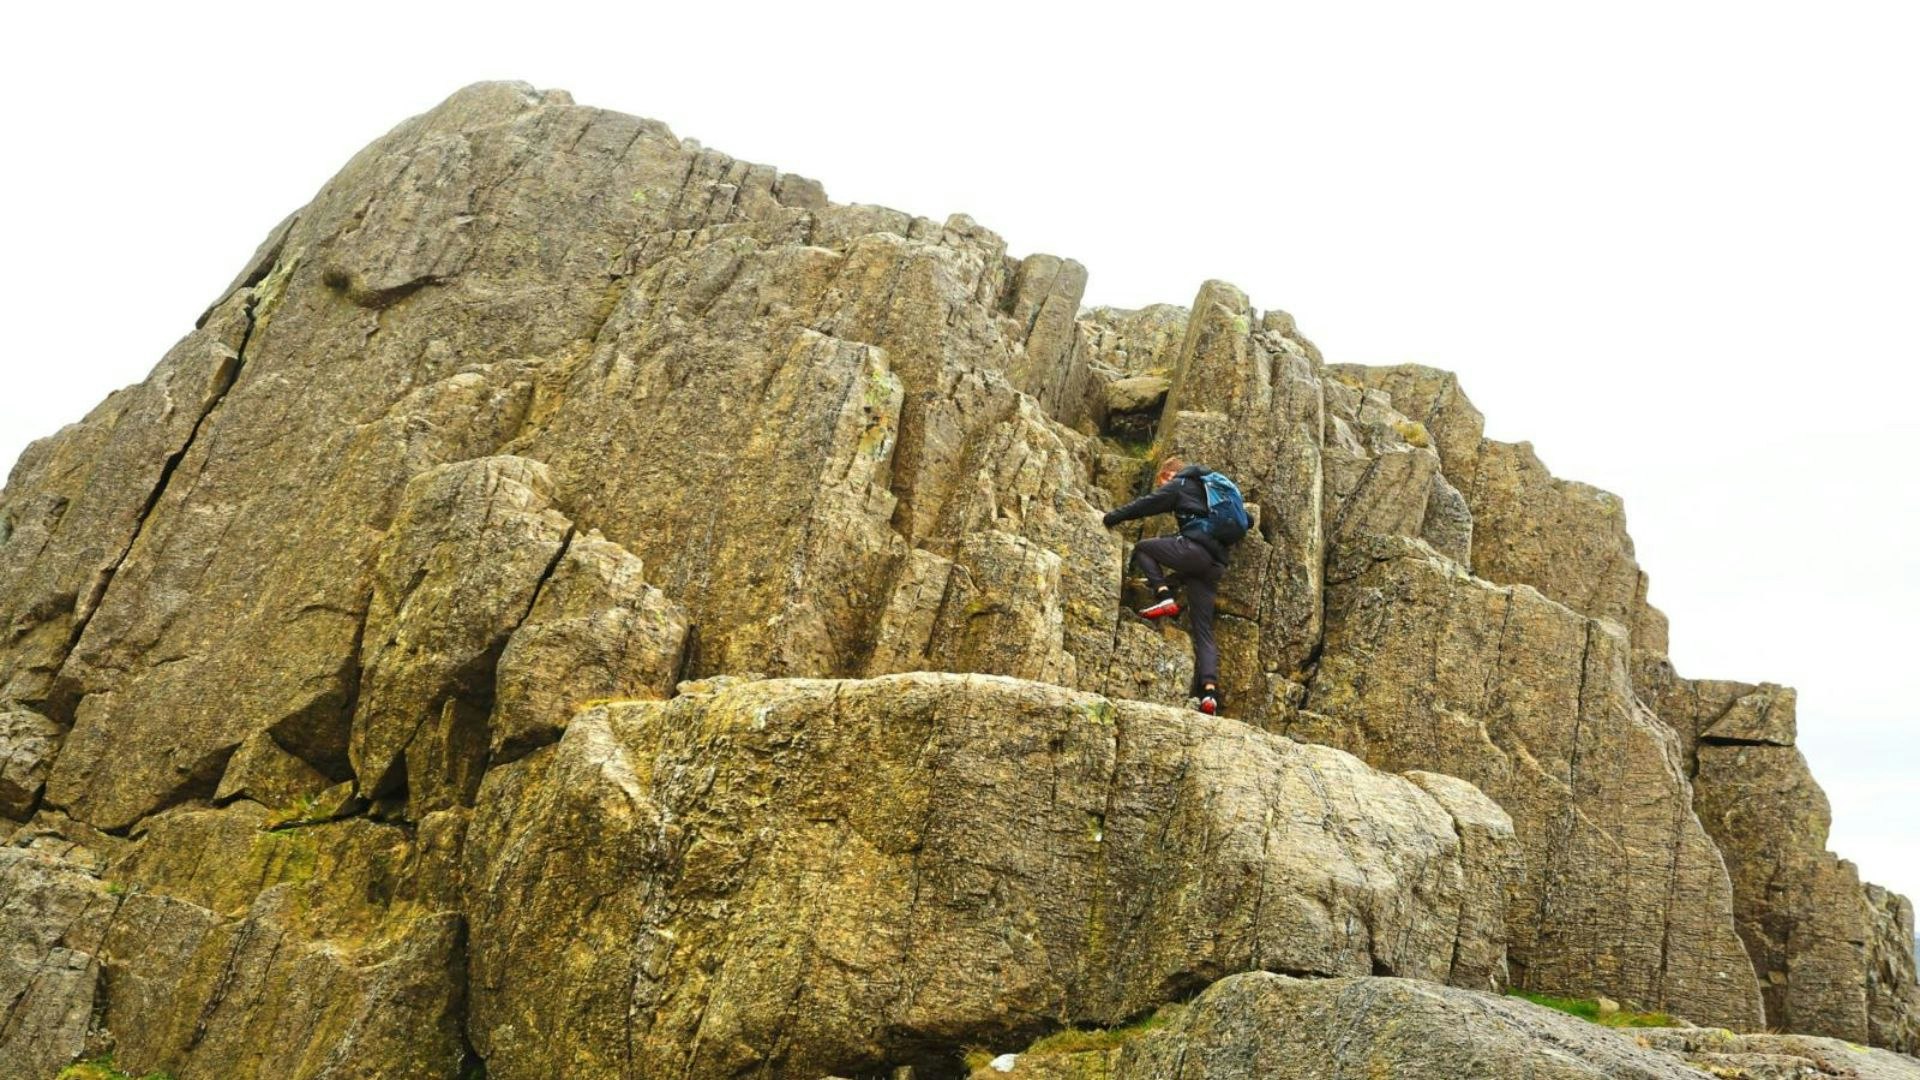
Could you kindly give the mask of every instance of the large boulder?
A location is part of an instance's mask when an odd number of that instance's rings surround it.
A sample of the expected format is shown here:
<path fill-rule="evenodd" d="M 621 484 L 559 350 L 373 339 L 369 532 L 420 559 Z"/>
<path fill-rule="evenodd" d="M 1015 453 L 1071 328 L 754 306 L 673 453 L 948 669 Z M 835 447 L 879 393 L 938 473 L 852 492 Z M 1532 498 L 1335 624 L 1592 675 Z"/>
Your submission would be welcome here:
<path fill-rule="evenodd" d="M 1118 1055 L 1114 1079 L 1236 1080 L 1251 1076 L 1306 1080 L 1329 1076 L 1375 1076 L 1414 1080 L 1699 1080 L 1704 1075 L 1672 1057 L 1648 1050 L 1605 1028 L 1515 999 L 1460 991 L 1399 979 L 1299 980 L 1262 972 L 1228 978 L 1208 989 L 1172 1026 L 1130 1044 Z"/>
<path fill-rule="evenodd" d="M 911 1062 L 944 1069 L 964 1044 L 1034 1035 L 1064 1021 L 1115 1023 L 1233 971 L 1265 969 L 1338 976 L 1385 972 L 1492 988 L 1504 980 L 1502 904 L 1514 847 L 1507 817 L 1470 786 L 1447 777 L 1388 777 L 1335 750 L 1293 743 L 1237 723 L 997 677 L 907 674 L 864 682 L 769 681 L 655 703 L 612 704 L 577 717 L 558 744 L 488 773 L 466 858 L 473 930 L 471 1034 L 493 1077 L 753 1074 L 804 1077 Z"/>
<path fill-rule="evenodd" d="M 1393 978 L 1300 979 L 1261 972 L 1226 977 L 1186 1006 L 1164 1010 L 1143 1023 L 998 1056 L 972 1072 L 973 1080 L 1236 1080 L 1253 1076 L 1289 1080 L 1374 1076 L 1408 1080 L 1812 1080 L 1917 1080 L 1920 1060 L 1833 1040 L 1777 1035 L 1739 1035 L 1716 1028 L 1666 1029 L 1609 1028 L 1519 1000 Z"/>

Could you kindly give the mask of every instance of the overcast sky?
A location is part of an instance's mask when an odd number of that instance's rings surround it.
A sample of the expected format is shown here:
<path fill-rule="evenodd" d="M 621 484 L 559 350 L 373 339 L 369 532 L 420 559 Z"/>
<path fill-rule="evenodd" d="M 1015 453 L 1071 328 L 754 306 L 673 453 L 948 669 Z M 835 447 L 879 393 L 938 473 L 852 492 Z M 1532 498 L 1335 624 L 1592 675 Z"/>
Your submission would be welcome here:
<path fill-rule="evenodd" d="M 9 12 L 1 53 L 13 87 L 0 189 L 6 220 L 6 355 L 0 362 L 0 464 L 150 369 L 267 233 L 367 141 L 471 80 L 512 77 L 570 90 L 580 102 L 652 117 L 732 155 L 821 179 L 835 200 L 882 203 L 937 218 L 961 210 L 1005 236 L 1016 254 L 1051 251 L 1090 267 L 1090 304 L 1188 303 L 1204 278 L 1230 279 L 1264 308 L 1288 309 L 1332 361 L 1430 364 L 1458 371 L 1496 438 L 1531 440 L 1553 471 L 1621 493 L 1682 673 L 1799 686 L 1802 745 L 1836 808 L 1832 846 L 1872 878 L 1920 895 L 1920 664 L 1912 655 L 1920 596 L 1916 303 L 1920 290 L 1917 32 L 1913 5 L 1627 3 L 1215 5 L 1186 3 L 706 6 L 432 5 L 146 5 L 119 13 L 44 4 Z"/>

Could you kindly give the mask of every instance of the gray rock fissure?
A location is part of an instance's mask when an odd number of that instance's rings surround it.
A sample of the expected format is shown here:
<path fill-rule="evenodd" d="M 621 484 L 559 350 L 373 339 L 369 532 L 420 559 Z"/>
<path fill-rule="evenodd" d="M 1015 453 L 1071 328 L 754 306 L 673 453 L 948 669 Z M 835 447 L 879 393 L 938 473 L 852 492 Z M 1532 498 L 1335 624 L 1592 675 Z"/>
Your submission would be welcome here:
<path fill-rule="evenodd" d="M 190 1079 L 360 1076 L 800 1077 L 912 1067 L 953 1076 L 969 1044 L 1016 1045 L 1066 1024 L 1117 1025 L 1189 996 L 1341 1022 L 1355 1000 L 1453 1018 L 1465 1044 L 1422 1024 L 1392 1049 L 1405 1075 L 1441 1075 L 1473 1034 L 1584 1047 L 1587 1034 L 1468 990 L 1595 995 L 1745 1031 L 1771 1027 L 1913 1051 L 1920 1032 L 1910 906 L 1826 851 L 1826 804 L 1799 755 L 1792 690 L 1677 676 L 1617 497 L 1553 477 L 1527 445 L 1493 442 L 1454 375 L 1418 366 L 1329 365 L 1293 320 L 1220 281 L 1202 284 L 1191 308 L 1081 309 L 1088 269 L 1052 254 L 1019 258 L 978 222 L 831 203 L 818 183 L 713 152 L 659 125 L 514 83 L 473 85 L 373 142 L 278 228 L 153 374 L 21 456 L 0 500 L 0 940 L 0 1072 L 38 1077 L 83 1054 Z M 1221 586 L 1218 630 L 1231 719 L 1181 711 L 1192 660 L 1184 632 L 1128 613 L 1127 541 L 1100 521 L 1169 452 L 1235 476 L 1256 519 Z M 1599 1041 L 1591 1059 L 1667 1075 L 1679 1059 Z M 1217 1061 L 1268 1053 L 1228 1040 Z M 1263 969 L 1320 981 L 1245 981 Z"/>

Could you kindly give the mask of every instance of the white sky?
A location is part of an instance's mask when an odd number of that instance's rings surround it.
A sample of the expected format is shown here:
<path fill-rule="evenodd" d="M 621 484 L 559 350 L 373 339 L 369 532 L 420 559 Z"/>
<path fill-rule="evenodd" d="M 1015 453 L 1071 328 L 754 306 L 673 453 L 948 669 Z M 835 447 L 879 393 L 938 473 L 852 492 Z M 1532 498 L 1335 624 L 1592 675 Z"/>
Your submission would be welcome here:
<path fill-rule="evenodd" d="M 0 172 L 7 355 L 0 362 L 0 463 L 147 372 L 274 225 L 370 139 L 471 80 L 511 77 L 571 90 L 580 102 L 652 117 L 729 154 L 818 178 L 837 201 L 878 202 L 933 217 L 963 210 L 1008 238 L 1015 253 L 1056 252 L 1089 266 L 1091 304 L 1187 303 L 1205 277 L 1233 280 L 1261 306 L 1287 308 L 1333 361 L 1426 363 L 1459 371 L 1497 438 L 1531 440 L 1555 472 L 1621 493 L 1683 673 L 1798 685 L 1803 747 L 1835 804 L 1833 847 L 1875 879 L 1920 896 L 1920 665 L 1912 655 L 1920 596 L 1916 301 L 1920 293 L 1919 9 L 1909 4 L 1257 4 L 756 5 L 366 4 L 16 6 L 6 15 L 0 53 L 14 89 Z"/>

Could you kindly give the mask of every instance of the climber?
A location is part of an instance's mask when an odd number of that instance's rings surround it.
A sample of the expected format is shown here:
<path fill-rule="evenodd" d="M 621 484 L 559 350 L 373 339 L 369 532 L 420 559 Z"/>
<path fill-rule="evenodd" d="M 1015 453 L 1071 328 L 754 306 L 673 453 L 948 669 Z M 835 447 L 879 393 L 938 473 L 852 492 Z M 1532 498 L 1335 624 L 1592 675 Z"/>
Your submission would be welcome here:
<path fill-rule="evenodd" d="M 1171 511 L 1180 528 L 1179 534 L 1142 540 L 1134 546 L 1131 557 L 1154 591 L 1154 602 L 1138 614 L 1151 620 L 1176 616 L 1182 610 L 1162 571 L 1173 571 L 1187 587 L 1190 635 L 1194 654 L 1194 679 L 1188 690 L 1202 712 L 1216 715 L 1225 704 L 1219 684 L 1218 652 L 1213 623 L 1217 588 L 1227 567 L 1229 548 L 1244 535 L 1249 523 L 1238 487 L 1222 474 L 1168 456 L 1160 465 L 1152 492 L 1103 515 L 1103 524 L 1110 528 L 1127 521 Z"/>

